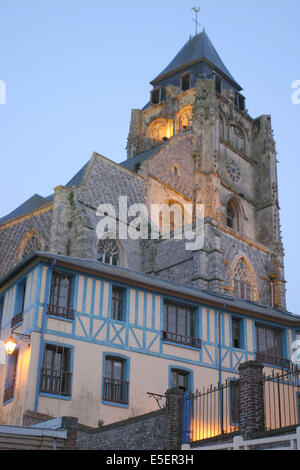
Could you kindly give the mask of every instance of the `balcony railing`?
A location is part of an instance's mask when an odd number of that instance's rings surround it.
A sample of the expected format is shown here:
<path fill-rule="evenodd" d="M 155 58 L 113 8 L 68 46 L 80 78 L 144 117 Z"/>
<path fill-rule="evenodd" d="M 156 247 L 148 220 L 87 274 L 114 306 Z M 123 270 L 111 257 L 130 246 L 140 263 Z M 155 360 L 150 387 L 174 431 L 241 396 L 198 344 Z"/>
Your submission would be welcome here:
<path fill-rule="evenodd" d="M 58 371 L 51 369 L 46 368 L 42 368 L 41 372 L 40 385 L 40 392 L 53 395 L 71 396 L 71 387 L 72 373 L 68 371 Z"/>
<path fill-rule="evenodd" d="M 277 367 L 281 367 L 283 369 L 290 369 L 291 365 L 290 361 L 287 359 L 282 358 L 267 354 L 268 353 L 256 353 L 256 360 L 265 364 L 272 365 Z"/>
<path fill-rule="evenodd" d="M 12 318 L 11 323 L 11 329 L 16 327 L 18 325 L 23 322 L 23 311 L 19 313 Z"/>
<path fill-rule="evenodd" d="M 193 337 L 186 336 L 171 332 L 166 331 L 162 331 L 162 340 L 165 341 L 179 344 L 194 347 L 200 349 L 201 349 L 202 346 L 201 339 Z"/>
<path fill-rule="evenodd" d="M 74 320 L 74 318 L 75 310 L 70 308 L 64 307 L 62 307 L 58 305 L 48 304 L 47 310 L 47 314 L 50 315 L 64 319 L 70 320 Z"/>
<path fill-rule="evenodd" d="M 128 404 L 129 400 L 129 382 L 108 378 L 103 378 L 103 399 L 107 401 L 123 404 Z"/>

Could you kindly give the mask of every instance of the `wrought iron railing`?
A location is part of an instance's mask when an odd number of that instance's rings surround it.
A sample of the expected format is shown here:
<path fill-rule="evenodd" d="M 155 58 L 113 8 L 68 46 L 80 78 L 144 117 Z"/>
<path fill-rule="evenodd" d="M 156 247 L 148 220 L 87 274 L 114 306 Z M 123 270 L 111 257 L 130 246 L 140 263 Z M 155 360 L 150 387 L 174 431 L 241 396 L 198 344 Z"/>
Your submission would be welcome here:
<path fill-rule="evenodd" d="M 291 362 L 287 359 L 267 354 L 268 353 L 258 353 L 257 351 L 256 356 L 256 360 L 263 363 L 264 364 L 268 365 L 272 365 L 284 369 L 289 369 L 291 366 Z"/>
<path fill-rule="evenodd" d="M 193 394 L 185 394 L 183 410 L 183 437 L 184 443 L 193 442 L 218 437 L 223 437 L 235 433 L 239 430 L 239 381 L 235 379 L 226 381 L 223 385 L 211 386 Z"/>
<path fill-rule="evenodd" d="M 11 323 L 11 328 L 15 328 L 15 327 L 23 322 L 23 311 L 19 313 L 12 318 Z"/>
<path fill-rule="evenodd" d="M 186 336 L 171 332 L 167 331 L 162 331 L 162 340 L 164 341 L 190 346 L 201 349 L 201 339 L 193 337 Z"/>
<path fill-rule="evenodd" d="M 40 388 L 40 392 L 49 394 L 54 395 L 71 396 L 71 387 L 72 373 L 68 371 L 60 370 L 55 370 L 47 368 L 41 368 Z"/>
<path fill-rule="evenodd" d="M 47 314 L 53 316 L 58 317 L 64 319 L 70 320 L 74 320 L 74 318 L 75 310 L 70 308 L 64 307 L 62 307 L 58 305 L 48 304 L 47 310 Z"/>
<path fill-rule="evenodd" d="M 107 401 L 124 404 L 128 404 L 129 400 L 129 382 L 103 377 L 103 400 Z"/>
<path fill-rule="evenodd" d="M 295 426 L 300 424 L 300 369 L 292 365 L 289 370 L 281 371 L 277 373 L 274 370 L 271 375 L 264 375 L 264 392 L 265 424 L 266 430 L 275 430 Z"/>

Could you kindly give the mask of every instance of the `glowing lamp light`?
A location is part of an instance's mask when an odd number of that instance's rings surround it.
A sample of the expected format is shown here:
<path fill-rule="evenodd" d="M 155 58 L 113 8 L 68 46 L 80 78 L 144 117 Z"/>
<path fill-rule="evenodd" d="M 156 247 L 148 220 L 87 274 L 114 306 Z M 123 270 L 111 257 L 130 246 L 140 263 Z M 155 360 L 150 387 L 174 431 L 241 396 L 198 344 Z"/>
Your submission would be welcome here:
<path fill-rule="evenodd" d="M 16 340 L 12 337 L 10 337 L 5 343 L 5 349 L 7 354 L 11 356 L 14 352 L 17 345 L 17 344 Z"/>

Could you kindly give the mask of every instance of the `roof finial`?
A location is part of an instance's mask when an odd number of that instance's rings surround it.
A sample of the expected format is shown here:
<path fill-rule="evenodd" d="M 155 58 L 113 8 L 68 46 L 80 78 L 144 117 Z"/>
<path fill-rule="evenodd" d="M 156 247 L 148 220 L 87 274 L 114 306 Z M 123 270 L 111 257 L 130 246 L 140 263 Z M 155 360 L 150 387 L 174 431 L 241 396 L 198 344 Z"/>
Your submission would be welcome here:
<path fill-rule="evenodd" d="M 198 22 L 198 14 L 200 11 L 200 6 L 199 8 L 193 7 L 192 9 L 195 13 L 196 18 L 192 20 L 195 22 L 196 33 L 196 37 L 198 33 L 198 26 L 200 26 L 200 24 Z"/>

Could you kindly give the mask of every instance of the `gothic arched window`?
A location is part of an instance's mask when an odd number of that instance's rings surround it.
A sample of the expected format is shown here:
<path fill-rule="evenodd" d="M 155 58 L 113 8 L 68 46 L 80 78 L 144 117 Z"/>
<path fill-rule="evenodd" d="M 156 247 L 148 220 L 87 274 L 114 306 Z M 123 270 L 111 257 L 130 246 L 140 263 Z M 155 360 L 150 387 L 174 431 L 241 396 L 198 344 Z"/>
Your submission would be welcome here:
<path fill-rule="evenodd" d="M 177 115 L 177 122 L 178 132 L 181 133 L 186 132 L 192 129 L 193 119 L 193 109 L 191 105 L 187 105 L 182 108 Z"/>
<path fill-rule="evenodd" d="M 231 134 L 230 138 L 230 142 L 233 147 L 239 151 L 244 154 L 246 153 L 246 143 L 244 134 L 240 128 L 238 126 L 232 125 L 230 129 L 230 134 Z"/>
<path fill-rule="evenodd" d="M 98 245 L 98 249 L 97 260 L 107 264 L 110 264 L 115 266 L 119 265 L 119 259 L 120 251 L 117 243 L 115 239 L 106 238 L 104 239 L 99 240 Z"/>
<path fill-rule="evenodd" d="M 225 140 L 225 134 L 224 125 L 224 121 L 220 113 L 219 116 L 219 138 L 223 140 Z"/>
<path fill-rule="evenodd" d="M 242 257 L 237 264 L 234 271 L 233 280 L 233 287 L 234 293 L 238 298 L 246 300 L 252 300 L 252 288 L 251 277 L 250 272 L 246 263 Z"/>
<path fill-rule="evenodd" d="M 167 140 L 173 136 L 174 130 L 174 124 L 172 119 L 157 118 L 153 120 L 150 124 L 147 129 L 147 137 L 149 137 L 154 143 L 158 143 Z"/>
<path fill-rule="evenodd" d="M 240 220 L 238 207 L 234 199 L 230 199 L 228 203 L 227 204 L 227 212 L 226 216 L 227 218 L 226 222 L 228 227 L 234 230 L 240 231 Z"/>
<path fill-rule="evenodd" d="M 184 214 L 182 206 L 176 201 L 173 200 L 165 202 L 161 207 L 163 209 L 159 211 L 159 230 L 161 234 L 171 233 L 171 239 L 175 235 L 173 234 L 174 230 L 178 229 L 184 225 Z"/>
<path fill-rule="evenodd" d="M 24 258 L 30 254 L 37 251 L 42 251 L 42 242 L 40 236 L 35 233 L 30 234 L 26 236 L 20 246 L 19 257 L 20 260 Z"/>

